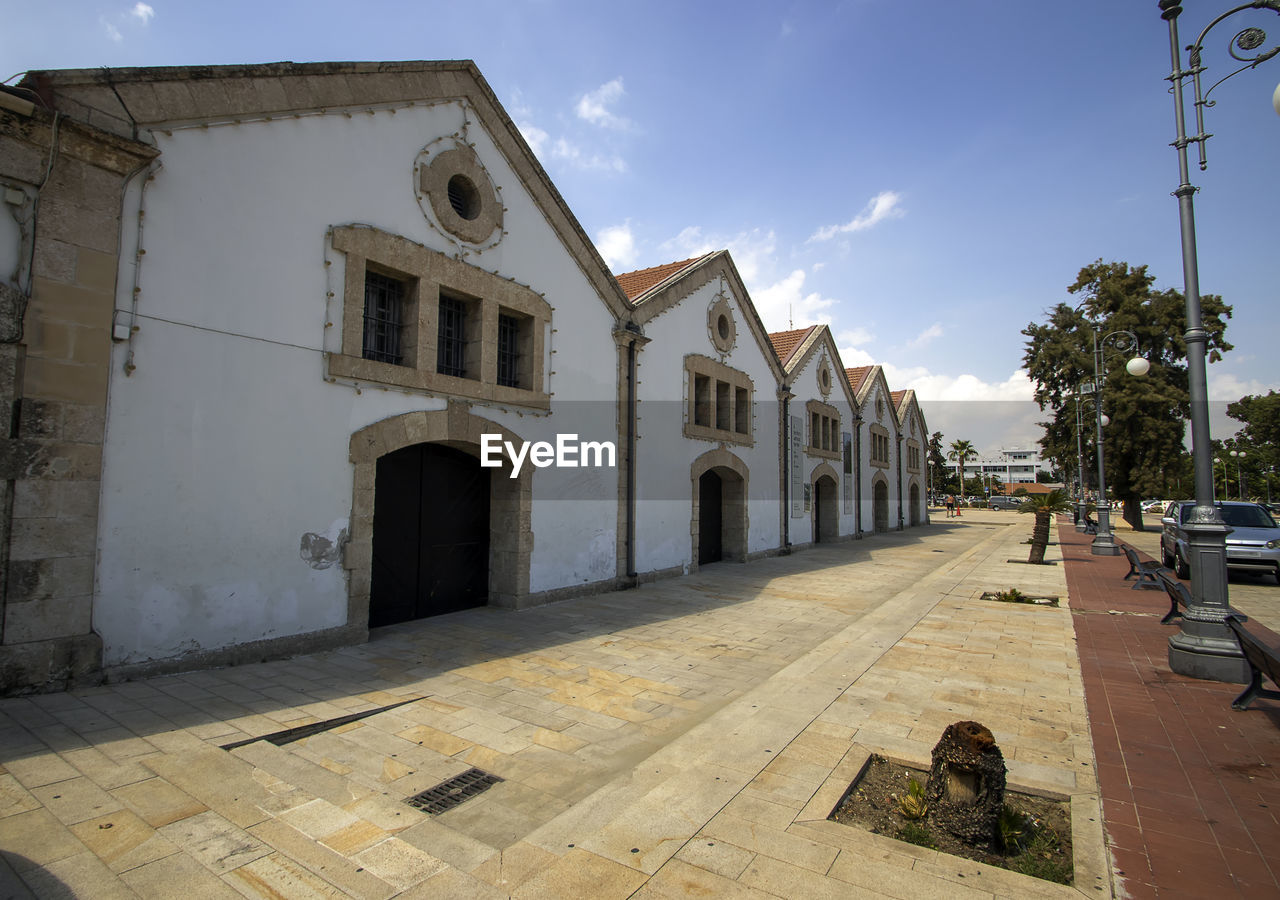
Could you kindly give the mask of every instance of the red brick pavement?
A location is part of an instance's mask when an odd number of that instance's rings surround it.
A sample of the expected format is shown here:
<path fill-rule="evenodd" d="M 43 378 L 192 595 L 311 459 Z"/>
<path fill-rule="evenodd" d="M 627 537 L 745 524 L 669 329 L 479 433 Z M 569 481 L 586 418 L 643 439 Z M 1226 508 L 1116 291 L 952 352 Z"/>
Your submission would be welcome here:
<path fill-rule="evenodd" d="M 1243 686 L 1203 681 L 1174 674 L 1167 663 L 1167 640 L 1178 626 L 1158 624 L 1169 605 L 1164 591 L 1130 590 L 1125 557 L 1091 556 L 1088 537 L 1067 523 L 1058 527 L 1104 807 L 1104 822 L 1114 865 L 1122 874 L 1124 890 L 1132 897 L 1280 897 L 1280 701 L 1256 700 L 1247 711 L 1233 711 L 1229 705 Z M 1280 636 L 1251 623 L 1252 631 L 1280 647 Z"/>

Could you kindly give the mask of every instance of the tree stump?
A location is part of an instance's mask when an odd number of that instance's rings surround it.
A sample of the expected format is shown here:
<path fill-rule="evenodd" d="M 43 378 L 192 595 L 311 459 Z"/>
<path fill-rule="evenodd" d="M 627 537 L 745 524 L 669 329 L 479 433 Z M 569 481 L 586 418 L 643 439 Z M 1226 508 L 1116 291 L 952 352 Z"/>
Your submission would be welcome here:
<path fill-rule="evenodd" d="M 974 846 L 989 846 L 995 841 L 1006 784 L 1006 769 L 1001 752 L 990 730 L 975 721 L 961 721 L 948 726 L 932 752 L 932 764 L 925 791 L 931 821 Z"/>

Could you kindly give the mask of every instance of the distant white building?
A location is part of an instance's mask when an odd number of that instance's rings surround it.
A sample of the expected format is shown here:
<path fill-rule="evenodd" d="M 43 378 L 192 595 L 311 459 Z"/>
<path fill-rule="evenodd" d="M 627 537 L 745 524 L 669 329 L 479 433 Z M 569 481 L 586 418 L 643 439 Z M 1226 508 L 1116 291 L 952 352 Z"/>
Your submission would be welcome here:
<path fill-rule="evenodd" d="M 982 476 L 995 476 L 1000 482 L 1019 483 L 1035 483 L 1037 479 L 1037 472 L 1043 471 L 1047 474 L 1050 470 L 1049 464 L 1043 460 L 1036 449 L 1015 448 L 989 452 L 978 459 L 967 462 L 965 466 L 965 479 Z"/>

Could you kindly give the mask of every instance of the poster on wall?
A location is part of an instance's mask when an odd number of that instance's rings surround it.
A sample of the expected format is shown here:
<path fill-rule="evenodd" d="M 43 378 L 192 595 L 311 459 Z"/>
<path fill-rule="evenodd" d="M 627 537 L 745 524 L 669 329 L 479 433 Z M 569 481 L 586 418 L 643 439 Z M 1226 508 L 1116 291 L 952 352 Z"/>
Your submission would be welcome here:
<path fill-rule="evenodd" d="M 842 498 L 843 514 L 850 516 L 853 512 L 853 480 L 852 476 L 853 468 L 852 434 L 848 432 L 842 432 L 843 463 Z"/>
<path fill-rule="evenodd" d="M 805 493 L 807 486 L 804 482 L 803 473 L 802 435 L 803 425 L 801 417 L 790 416 L 790 481 L 791 513 L 792 517 L 802 517 L 807 509 L 807 500 Z"/>

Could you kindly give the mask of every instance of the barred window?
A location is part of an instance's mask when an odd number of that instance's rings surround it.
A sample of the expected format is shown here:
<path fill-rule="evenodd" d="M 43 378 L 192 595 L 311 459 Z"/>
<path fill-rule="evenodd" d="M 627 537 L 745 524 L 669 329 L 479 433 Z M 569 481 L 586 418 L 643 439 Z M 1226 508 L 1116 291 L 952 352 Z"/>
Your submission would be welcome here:
<path fill-rule="evenodd" d="M 439 311 L 437 353 L 437 373 L 458 377 L 465 377 L 465 345 L 466 307 L 463 301 L 456 298 L 442 295 L 439 302 Z"/>
<path fill-rule="evenodd" d="M 365 298 L 363 318 L 363 358 L 398 365 L 403 365 L 402 339 L 404 302 L 406 293 L 405 284 L 399 280 L 373 271 L 365 271 Z"/>
<path fill-rule="evenodd" d="M 515 317 L 503 314 L 498 316 L 497 383 L 502 386 L 519 387 L 519 322 Z"/>

